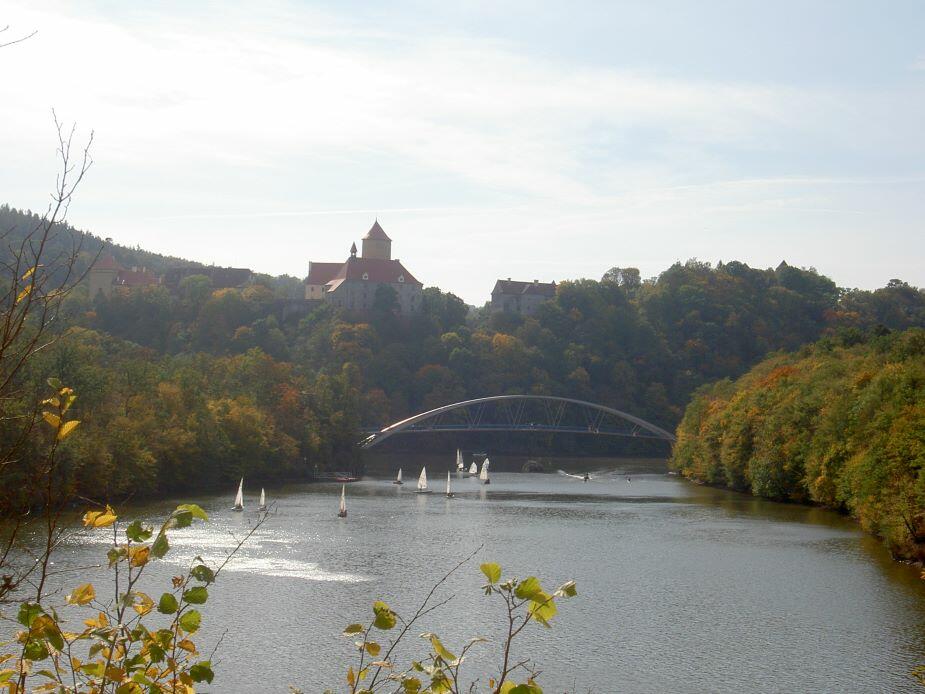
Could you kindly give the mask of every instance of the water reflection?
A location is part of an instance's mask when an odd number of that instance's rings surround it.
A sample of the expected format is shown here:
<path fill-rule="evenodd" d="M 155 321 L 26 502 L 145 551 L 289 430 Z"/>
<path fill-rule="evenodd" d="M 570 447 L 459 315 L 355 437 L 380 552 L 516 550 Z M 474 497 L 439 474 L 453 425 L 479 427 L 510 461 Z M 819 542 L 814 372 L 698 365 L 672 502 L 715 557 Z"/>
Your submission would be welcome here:
<path fill-rule="evenodd" d="M 391 484 L 392 476 L 347 485 L 348 519 L 336 518 L 340 485 L 299 485 L 267 491 L 277 508 L 273 519 L 256 533 L 214 589 L 201 639 L 207 649 L 225 630 L 215 691 L 285 691 L 290 683 L 312 692 L 340 683 L 350 647 L 338 636 L 343 625 L 366 617 L 371 600 L 382 597 L 399 610 L 411 610 L 433 582 L 461 557 L 484 543 L 480 561 L 495 560 L 514 573 L 535 573 L 551 584 L 575 578 L 581 596 L 562 607 L 554 630 L 529 629 L 521 648 L 543 664 L 546 691 L 650 692 L 733 691 L 917 691 L 907 674 L 924 653 L 925 591 L 912 568 L 893 563 L 879 544 L 842 517 L 819 509 L 770 503 L 639 470 L 601 469 L 589 483 L 559 475 L 493 473 L 490 487 L 473 478 L 454 479 L 454 500 Z M 227 498 L 200 499 L 212 521 L 176 532 L 171 564 L 155 565 L 153 585 L 160 585 L 197 555 L 216 561 L 247 531 L 254 515 L 231 513 Z M 451 645 L 477 634 L 496 636 L 497 607 L 480 595 L 481 576 L 474 565 L 450 580 L 448 591 L 458 596 L 420 628 L 438 630 Z M 84 533 L 73 540 L 60 560 L 78 565 L 97 560 L 104 550 L 97 536 Z M 469 664 L 484 679 L 498 663 L 488 647 L 475 654 Z M 173 506 L 166 502 L 138 508 L 138 514 L 154 518 Z M 443 461 L 429 461 L 436 474 Z"/>

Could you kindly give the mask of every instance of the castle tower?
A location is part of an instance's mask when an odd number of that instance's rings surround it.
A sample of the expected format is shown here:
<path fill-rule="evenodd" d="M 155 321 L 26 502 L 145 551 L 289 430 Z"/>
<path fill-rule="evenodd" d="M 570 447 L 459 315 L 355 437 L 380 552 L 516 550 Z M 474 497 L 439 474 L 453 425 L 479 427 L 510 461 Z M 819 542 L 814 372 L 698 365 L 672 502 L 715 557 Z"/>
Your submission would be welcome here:
<path fill-rule="evenodd" d="M 362 240 L 362 259 L 376 259 L 391 260 L 391 239 L 389 238 L 376 220 L 374 224 Z"/>
<path fill-rule="evenodd" d="M 111 293 L 113 284 L 114 284 L 119 273 L 122 269 L 110 253 L 98 259 L 88 272 L 89 288 L 89 295 L 92 300 L 100 293 L 108 297 Z"/>

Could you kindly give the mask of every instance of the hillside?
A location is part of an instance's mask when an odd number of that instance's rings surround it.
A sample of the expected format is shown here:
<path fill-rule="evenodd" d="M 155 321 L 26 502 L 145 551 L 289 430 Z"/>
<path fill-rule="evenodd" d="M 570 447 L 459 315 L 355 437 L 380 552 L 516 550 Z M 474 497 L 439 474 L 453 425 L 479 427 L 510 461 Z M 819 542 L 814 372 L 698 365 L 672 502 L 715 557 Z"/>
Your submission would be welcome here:
<path fill-rule="evenodd" d="M 671 464 L 691 479 L 748 492 L 766 498 L 816 503 L 852 514 L 865 529 L 882 537 L 896 556 L 925 560 L 925 330 L 911 329 L 901 333 L 871 335 L 859 344 L 851 333 L 839 339 L 826 338 L 795 353 L 776 354 L 762 361 L 737 381 L 723 380 L 699 390 L 692 400 L 677 431 L 678 438 Z"/>
<path fill-rule="evenodd" d="M 191 277 L 174 291 L 162 286 L 120 290 L 90 299 L 85 291 L 69 296 L 58 330 L 66 334 L 22 375 L 17 406 L 23 412 L 45 396 L 45 379 L 55 375 L 80 393 L 75 409 L 82 421 L 81 451 L 72 453 L 75 490 L 106 495 L 158 492 L 225 483 L 243 473 L 268 479 L 299 476 L 314 468 L 348 468 L 360 463 L 354 446 L 363 428 L 382 426 L 419 411 L 473 397 L 510 393 L 550 394 L 587 399 L 636 414 L 660 426 L 674 428 L 696 388 L 716 380 L 740 376 L 771 352 L 796 349 L 827 334 L 849 339 L 925 325 L 925 292 L 897 281 L 874 292 L 841 289 L 818 272 L 782 264 L 773 269 L 755 269 L 737 261 L 718 265 L 692 261 L 675 264 L 653 280 L 641 281 L 633 268 L 614 268 L 601 280 L 560 281 L 556 295 L 532 317 L 470 310 L 460 298 L 432 287 L 424 290 L 421 314 L 401 319 L 386 296 L 364 315 L 291 300 L 300 285 L 298 279 L 258 276 L 244 287 L 213 289 L 207 277 Z M 575 435 L 570 437 L 483 438 L 480 443 L 497 451 L 529 445 L 532 453 L 610 454 L 627 450 L 620 440 Z M 138 250 L 116 248 L 121 263 L 145 264 L 156 270 L 187 262 Z M 3 207 L 6 228 L 22 229 L 35 218 Z M 416 446 L 441 450 L 463 442 L 429 438 L 415 441 Z M 90 234 L 63 228 L 61 235 L 82 234 L 88 255 L 102 243 Z M 403 446 L 400 436 L 383 445 Z"/>

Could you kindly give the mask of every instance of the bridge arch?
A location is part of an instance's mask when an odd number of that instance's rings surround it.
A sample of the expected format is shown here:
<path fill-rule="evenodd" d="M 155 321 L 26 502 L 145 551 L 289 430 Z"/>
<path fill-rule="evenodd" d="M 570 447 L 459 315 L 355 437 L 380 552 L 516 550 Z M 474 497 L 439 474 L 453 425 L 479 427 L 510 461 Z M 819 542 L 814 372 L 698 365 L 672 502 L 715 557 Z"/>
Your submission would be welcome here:
<path fill-rule="evenodd" d="M 565 397 L 537 395 L 497 395 L 457 402 L 414 415 L 372 433 L 359 444 L 364 448 L 370 448 L 398 433 L 449 432 L 501 432 L 571 433 L 660 439 L 674 444 L 675 436 L 669 432 L 634 415 L 599 404 Z M 528 407 L 533 414 L 541 414 L 529 421 Z M 617 427 L 612 426 L 608 417 L 618 423 Z"/>

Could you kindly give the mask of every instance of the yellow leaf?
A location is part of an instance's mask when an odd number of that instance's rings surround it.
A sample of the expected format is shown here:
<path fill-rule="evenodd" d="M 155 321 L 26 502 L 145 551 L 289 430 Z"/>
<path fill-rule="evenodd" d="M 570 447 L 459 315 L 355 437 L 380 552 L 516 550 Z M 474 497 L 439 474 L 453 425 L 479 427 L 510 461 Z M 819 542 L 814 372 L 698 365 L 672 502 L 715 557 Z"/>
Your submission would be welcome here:
<path fill-rule="evenodd" d="M 349 686 L 353 687 L 356 682 L 356 677 L 352 666 L 350 666 L 347 673 L 346 679 Z"/>
<path fill-rule="evenodd" d="M 87 527 L 107 527 L 112 525 L 118 519 L 111 507 L 108 504 L 105 511 L 90 511 L 85 514 L 83 518 L 84 525 Z"/>
<path fill-rule="evenodd" d="M 66 596 L 65 600 L 67 604 L 85 605 L 95 599 L 95 590 L 92 584 L 88 583 L 79 586 Z M 87 626 L 97 626 L 96 622 L 92 620 L 86 620 Z"/>
<path fill-rule="evenodd" d="M 80 420 L 71 420 L 64 423 L 58 431 L 57 438 L 59 441 L 64 439 L 67 436 L 80 424 Z"/>
<path fill-rule="evenodd" d="M 196 653 L 196 647 L 194 643 L 188 639 L 184 639 L 177 643 L 178 647 L 191 653 Z"/>
<path fill-rule="evenodd" d="M 36 268 L 36 266 L 31 266 L 22 276 L 20 281 L 24 281 L 28 279 L 35 272 Z"/>
<path fill-rule="evenodd" d="M 131 566 L 136 567 L 144 566 L 148 562 L 150 553 L 150 546 L 145 545 L 143 546 L 134 546 L 129 548 L 129 561 Z"/>
<path fill-rule="evenodd" d="M 54 428 L 57 429 L 60 425 L 60 420 L 59 416 L 47 411 L 43 411 L 43 417 L 44 421 Z"/>
<path fill-rule="evenodd" d="M 154 608 L 154 602 L 152 598 L 146 594 L 141 592 L 136 592 L 135 596 L 138 601 L 133 604 L 133 608 L 138 614 L 143 616 L 149 613 Z"/>
<path fill-rule="evenodd" d="M 21 291 L 17 297 L 16 301 L 17 305 L 20 302 L 30 294 L 32 290 L 32 285 L 30 284 Z"/>

